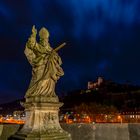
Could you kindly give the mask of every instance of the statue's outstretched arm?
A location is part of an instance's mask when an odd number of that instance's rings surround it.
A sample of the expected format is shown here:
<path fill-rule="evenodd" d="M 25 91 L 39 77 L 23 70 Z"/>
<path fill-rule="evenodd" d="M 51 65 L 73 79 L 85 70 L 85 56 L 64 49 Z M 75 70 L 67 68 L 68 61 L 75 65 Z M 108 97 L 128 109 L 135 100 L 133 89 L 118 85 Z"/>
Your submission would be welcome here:
<path fill-rule="evenodd" d="M 32 28 L 32 33 L 28 40 L 26 44 L 26 47 L 30 48 L 28 49 L 33 49 L 36 44 L 36 39 L 37 31 L 34 25 Z"/>
<path fill-rule="evenodd" d="M 37 29 L 36 31 L 35 26 L 33 26 L 32 29 L 32 33 L 27 42 L 26 45 L 24 52 L 27 58 L 31 65 L 32 65 L 32 63 L 36 56 L 35 55 L 33 49 L 35 47 L 36 43 L 36 39 Z"/>

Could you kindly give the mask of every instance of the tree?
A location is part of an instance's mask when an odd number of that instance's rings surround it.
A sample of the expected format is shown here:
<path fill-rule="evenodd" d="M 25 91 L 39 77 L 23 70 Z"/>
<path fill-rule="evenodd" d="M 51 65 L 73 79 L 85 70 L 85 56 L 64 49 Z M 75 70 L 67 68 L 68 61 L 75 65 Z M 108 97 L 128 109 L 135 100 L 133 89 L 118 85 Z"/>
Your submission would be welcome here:
<path fill-rule="evenodd" d="M 92 103 L 82 103 L 78 106 L 76 106 L 75 105 L 74 110 L 77 114 L 87 114 L 94 122 L 96 119 L 96 115 L 102 114 L 106 115 L 104 114 L 109 115 L 114 115 L 119 112 L 118 111 L 114 106 L 100 105 L 102 104 Z"/>

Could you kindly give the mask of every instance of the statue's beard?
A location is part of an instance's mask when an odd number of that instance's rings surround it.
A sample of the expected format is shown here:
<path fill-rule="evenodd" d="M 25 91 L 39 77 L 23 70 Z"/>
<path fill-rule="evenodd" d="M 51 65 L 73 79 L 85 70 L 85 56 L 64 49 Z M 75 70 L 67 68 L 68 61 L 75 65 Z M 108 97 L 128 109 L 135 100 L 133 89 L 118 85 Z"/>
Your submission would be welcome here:
<path fill-rule="evenodd" d="M 46 40 L 42 39 L 40 39 L 40 43 L 39 44 L 43 46 L 43 47 L 48 46 L 49 43 L 47 39 Z"/>

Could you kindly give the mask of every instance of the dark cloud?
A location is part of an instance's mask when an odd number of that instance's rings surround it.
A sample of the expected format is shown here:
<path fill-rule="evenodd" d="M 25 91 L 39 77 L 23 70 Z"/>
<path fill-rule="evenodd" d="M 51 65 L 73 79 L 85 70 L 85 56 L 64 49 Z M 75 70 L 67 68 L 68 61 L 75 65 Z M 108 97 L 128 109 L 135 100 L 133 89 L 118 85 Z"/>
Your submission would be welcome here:
<path fill-rule="evenodd" d="M 83 88 L 86 86 L 86 82 L 95 78 L 100 75 L 118 82 L 124 82 L 127 80 L 131 81 L 136 84 L 140 84 L 140 81 L 138 77 L 140 77 L 139 71 L 140 71 L 139 61 L 140 57 L 139 55 L 140 49 L 139 50 L 140 43 L 139 39 L 140 29 L 140 17 L 139 15 L 140 11 L 139 7 L 140 3 L 139 0 L 119 0 L 115 1 L 105 0 L 71 0 L 67 1 L 57 0 L 26 0 L 22 1 L 16 0 L 1 0 L 0 5 L 0 67 L 1 65 L 0 74 L 1 79 L 0 84 L 0 95 L 1 101 L 4 101 L 6 96 L 2 95 L 13 96 L 15 98 L 23 97 L 28 86 L 31 76 L 31 67 L 27 61 L 23 52 L 25 44 L 30 34 L 32 25 L 35 24 L 38 30 L 43 26 L 47 27 L 51 34 L 50 41 L 52 47 L 55 47 L 66 40 L 68 46 L 59 52 L 63 61 L 63 67 L 66 75 L 59 80 L 57 87 L 58 92 L 67 91 L 78 88 Z"/>

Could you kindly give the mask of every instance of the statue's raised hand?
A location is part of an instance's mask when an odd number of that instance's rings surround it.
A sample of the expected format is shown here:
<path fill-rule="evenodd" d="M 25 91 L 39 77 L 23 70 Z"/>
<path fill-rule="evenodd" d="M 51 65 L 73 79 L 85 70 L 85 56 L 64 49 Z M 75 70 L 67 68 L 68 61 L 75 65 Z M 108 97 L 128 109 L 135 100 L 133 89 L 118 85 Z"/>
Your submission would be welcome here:
<path fill-rule="evenodd" d="M 35 35 L 37 34 L 37 28 L 36 30 L 35 25 L 33 25 L 32 30 L 32 34 Z"/>

